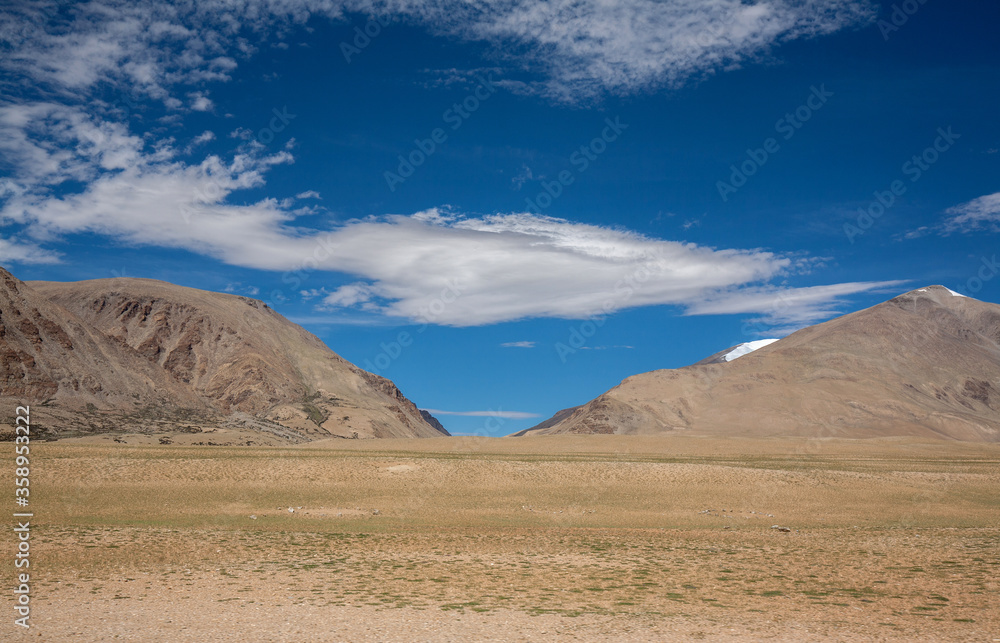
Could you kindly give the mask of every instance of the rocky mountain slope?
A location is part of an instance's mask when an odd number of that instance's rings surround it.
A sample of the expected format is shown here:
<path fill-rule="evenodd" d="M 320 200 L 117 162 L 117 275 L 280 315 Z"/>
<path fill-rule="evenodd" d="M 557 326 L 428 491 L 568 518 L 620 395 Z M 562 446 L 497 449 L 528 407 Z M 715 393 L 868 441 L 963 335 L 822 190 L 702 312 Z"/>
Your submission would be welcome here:
<path fill-rule="evenodd" d="M 59 434 L 59 426 L 65 431 L 88 431 L 135 430 L 160 423 L 170 424 L 212 421 L 218 416 L 217 410 L 167 373 L 132 350 L 99 331 L 0 268 L 0 398 L 10 401 L 2 409 L 5 415 L 12 414 L 14 404 L 32 404 L 35 433 Z"/>
<path fill-rule="evenodd" d="M 680 431 L 702 434 L 744 436 L 874 437 L 915 436 L 977 441 L 1000 442 L 1000 306 L 956 295 L 942 286 L 933 286 L 906 293 L 879 305 L 808 328 L 731 361 L 708 360 L 682 369 L 655 371 L 634 376 L 589 403 L 566 411 L 518 435 L 581 433 L 635 434 Z"/>
<path fill-rule="evenodd" d="M 223 422 L 234 422 L 255 428 L 274 425 L 278 432 L 288 429 L 310 440 L 326 437 L 431 437 L 447 434 L 429 424 L 416 407 L 390 381 L 357 368 L 329 349 L 322 341 L 257 300 L 187 288 L 153 280 L 120 278 L 67 283 L 45 282 L 22 283 L 2 271 L 7 299 L 0 299 L 2 318 L 18 325 L 16 343 L 8 341 L 3 365 L 22 385 L 4 389 L 2 396 L 20 396 L 38 402 L 51 396 L 54 405 L 68 412 L 94 407 L 108 416 L 124 412 L 132 399 L 157 401 L 164 410 L 182 409 Z M 36 344 L 35 354 L 25 350 L 32 341 L 29 327 L 20 320 L 38 310 L 51 332 Z M 92 342 L 59 351 L 62 334 L 87 336 Z M 16 292 L 22 299 L 15 306 L 9 292 Z M 86 386 L 104 391 L 97 398 Z M 59 361 L 72 352 L 72 363 Z M 152 410 L 148 417 L 160 419 Z"/>

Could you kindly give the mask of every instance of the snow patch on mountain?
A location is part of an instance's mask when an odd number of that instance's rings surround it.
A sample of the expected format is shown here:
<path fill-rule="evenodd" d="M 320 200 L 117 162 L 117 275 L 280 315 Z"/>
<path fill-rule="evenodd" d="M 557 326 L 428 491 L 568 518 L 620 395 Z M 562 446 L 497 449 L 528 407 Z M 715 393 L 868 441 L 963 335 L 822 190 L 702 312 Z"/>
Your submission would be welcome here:
<path fill-rule="evenodd" d="M 764 339 L 741 344 L 722 357 L 723 361 L 729 362 L 780 340 L 776 339 Z"/>

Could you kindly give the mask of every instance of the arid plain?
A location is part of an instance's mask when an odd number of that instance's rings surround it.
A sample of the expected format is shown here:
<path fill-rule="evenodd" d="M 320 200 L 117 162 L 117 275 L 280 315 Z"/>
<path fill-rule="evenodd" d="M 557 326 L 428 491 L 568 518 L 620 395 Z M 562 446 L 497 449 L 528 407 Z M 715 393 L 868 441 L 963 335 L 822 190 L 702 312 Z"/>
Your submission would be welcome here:
<path fill-rule="evenodd" d="M 262 641 L 641 640 L 921 640 L 994 641 L 1000 632 L 1000 445 L 911 440 L 727 439 L 684 436 L 556 436 L 525 439 L 452 437 L 415 440 L 332 440 L 295 447 L 242 447 L 136 444 L 150 439 L 96 437 L 32 445 L 32 629 L 8 640 Z M 3 557 L 13 557 L 13 540 L 3 539 Z M 4 566 L 2 581 L 12 585 L 12 567 Z M 14 494 L 8 477 L 3 492 Z"/>

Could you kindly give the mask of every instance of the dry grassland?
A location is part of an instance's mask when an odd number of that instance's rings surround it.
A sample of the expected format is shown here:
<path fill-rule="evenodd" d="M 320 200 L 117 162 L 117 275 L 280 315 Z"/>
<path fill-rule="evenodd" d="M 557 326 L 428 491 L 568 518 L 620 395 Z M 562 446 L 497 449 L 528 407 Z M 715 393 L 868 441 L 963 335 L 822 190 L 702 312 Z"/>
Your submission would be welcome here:
<path fill-rule="evenodd" d="M 560 436 L 528 439 L 339 440 L 293 448 L 277 448 L 43 443 L 32 446 L 32 531 L 33 628 L 26 634 L 14 630 L 11 615 L 0 626 L 3 640 L 267 641 L 614 640 L 1000 640 L 1000 447 L 954 443 L 728 440 L 670 437 Z M 13 585 L 13 540 L 2 541 L 0 579 Z M 1 488 L 14 497 L 9 475 Z"/>

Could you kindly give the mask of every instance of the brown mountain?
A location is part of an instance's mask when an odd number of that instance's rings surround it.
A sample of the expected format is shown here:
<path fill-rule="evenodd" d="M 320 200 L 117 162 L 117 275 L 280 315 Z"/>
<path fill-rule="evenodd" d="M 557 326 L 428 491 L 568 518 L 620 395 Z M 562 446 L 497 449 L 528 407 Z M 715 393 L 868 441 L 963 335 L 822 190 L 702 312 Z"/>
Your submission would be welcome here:
<path fill-rule="evenodd" d="M 138 389 L 147 386 L 165 409 L 184 409 L 254 428 L 288 430 L 304 438 L 343 437 L 429 437 L 442 435 L 390 381 L 357 368 L 329 349 L 322 341 L 257 300 L 181 287 L 154 280 L 120 278 L 69 283 L 35 282 L 24 284 L 3 271 L 5 282 L 12 285 L 23 301 L 14 306 L 0 299 L 0 311 L 17 323 L 37 308 L 51 332 L 36 343 L 36 352 L 55 354 L 44 361 L 24 349 L 31 341 L 30 332 L 19 330 L 18 342 L 5 352 L 4 368 L 24 373 L 20 395 L 37 401 L 51 396 L 56 406 L 69 410 L 87 409 L 88 401 L 110 414 L 127 409 L 121 400 L 146 399 Z M 73 365 L 58 362 L 70 349 L 57 350 L 60 334 L 71 331 L 91 338 L 96 349 L 73 347 Z M 104 391 L 100 405 L 74 381 L 83 379 Z M 115 362 L 102 357 L 115 346 Z M 166 420 L 172 418 L 149 411 L 148 416 Z M 72 373 L 69 379 L 55 377 L 62 372 Z M 4 396 L 14 395 L 14 389 L 4 389 Z"/>
<path fill-rule="evenodd" d="M 428 411 L 420 408 L 420 413 L 424 420 L 443 435 L 450 435 L 446 429 L 437 418 Z"/>
<path fill-rule="evenodd" d="M 54 433 L 88 431 L 133 430 L 159 423 L 187 423 L 212 420 L 219 414 L 211 405 L 134 351 L 102 333 L 0 268 L 0 395 L 8 402 L 3 405 L 3 414 L 11 414 L 16 404 L 31 404 L 34 431 Z"/>
<path fill-rule="evenodd" d="M 680 369 L 655 371 L 630 377 L 603 395 L 517 435 L 580 433 L 638 434 L 683 431 L 699 434 L 755 437 L 776 436 L 851 437 L 921 436 L 974 441 L 1000 442 L 1000 306 L 957 295 L 938 285 L 909 292 L 882 304 L 805 329 L 728 363 L 712 359 Z"/>

